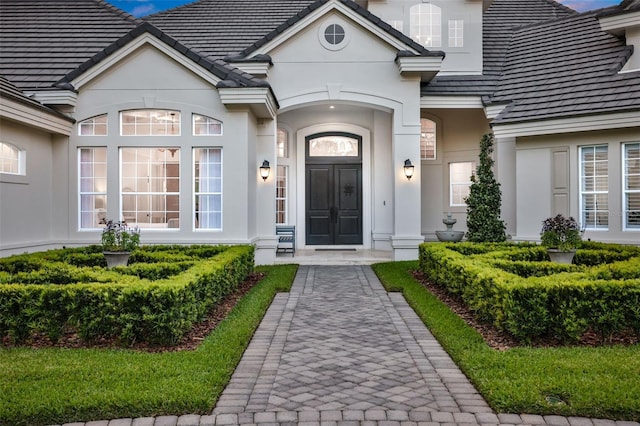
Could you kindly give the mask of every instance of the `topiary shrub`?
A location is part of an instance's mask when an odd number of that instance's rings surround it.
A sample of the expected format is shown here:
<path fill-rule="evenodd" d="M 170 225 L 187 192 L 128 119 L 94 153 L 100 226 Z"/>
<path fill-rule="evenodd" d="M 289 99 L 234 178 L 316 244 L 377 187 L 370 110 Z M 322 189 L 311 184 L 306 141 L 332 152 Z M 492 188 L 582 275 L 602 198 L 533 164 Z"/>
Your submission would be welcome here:
<path fill-rule="evenodd" d="M 502 242 L 506 240 L 505 223 L 500 219 L 501 207 L 501 194 L 500 185 L 494 177 L 493 168 L 494 161 L 491 156 L 493 149 L 493 134 L 485 134 L 480 143 L 480 150 L 479 163 L 475 174 L 471 176 L 470 194 L 465 200 L 467 207 L 467 225 L 468 231 L 466 235 L 468 240 L 474 242 Z"/>

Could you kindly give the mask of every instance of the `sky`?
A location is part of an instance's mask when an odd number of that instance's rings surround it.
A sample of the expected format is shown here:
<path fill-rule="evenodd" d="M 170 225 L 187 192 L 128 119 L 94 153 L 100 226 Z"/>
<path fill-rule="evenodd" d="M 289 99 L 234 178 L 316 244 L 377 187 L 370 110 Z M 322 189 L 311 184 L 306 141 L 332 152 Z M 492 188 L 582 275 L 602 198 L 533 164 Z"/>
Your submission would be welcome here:
<path fill-rule="evenodd" d="M 135 16 L 140 17 L 172 8 L 195 1 L 193 0 L 107 0 L 111 3 L 119 8 L 128 12 Z M 557 0 L 561 3 L 578 11 L 586 11 L 619 4 L 621 0 Z"/>

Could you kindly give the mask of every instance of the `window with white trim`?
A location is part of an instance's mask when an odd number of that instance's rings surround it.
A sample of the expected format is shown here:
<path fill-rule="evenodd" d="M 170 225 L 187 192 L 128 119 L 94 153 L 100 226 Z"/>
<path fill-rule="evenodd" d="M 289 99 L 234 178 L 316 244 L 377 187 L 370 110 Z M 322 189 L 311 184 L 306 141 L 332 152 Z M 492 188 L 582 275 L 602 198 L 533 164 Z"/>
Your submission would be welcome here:
<path fill-rule="evenodd" d="M 106 136 L 108 132 L 107 121 L 107 114 L 103 114 L 81 121 L 78 126 L 78 136 Z"/>
<path fill-rule="evenodd" d="M 283 165 L 278 165 L 276 172 L 276 224 L 287 224 L 287 199 L 288 167 Z"/>
<path fill-rule="evenodd" d="M 464 20 L 448 20 L 448 31 L 449 35 L 448 39 L 449 47 L 464 47 Z"/>
<path fill-rule="evenodd" d="M 194 221 L 194 228 L 198 229 L 215 230 L 222 230 L 222 148 L 193 148 L 194 174 L 194 197 L 193 201 Z"/>
<path fill-rule="evenodd" d="M 288 158 L 288 134 L 286 130 L 278 127 L 277 134 L 277 157 L 282 158 Z"/>
<path fill-rule="evenodd" d="M 623 159 L 624 163 L 623 169 L 624 175 L 623 194 L 624 192 L 624 228 L 636 230 L 640 229 L 640 143 L 629 143 L 624 145 L 624 155 Z"/>
<path fill-rule="evenodd" d="M 471 183 L 471 177 L 474 172 L 475 164 L 472 162 L 457 162 L 449 164 L 450 178 L 450 206 L 454 207 L 457 206 L 466 206 L 465 199 L 469 196 Z"/>
<path fill-rule="evenodd" d="M 609 195 L 608 145 L 595 145 L 593 146 L 583 146 L 579 148 L 580 154 L 580 222 L 581 226 L 587 229 L 608 229 L 609 211 L 608 201 Z"/>
<path fill-rule="evenodd" d="M 388 20 L 387 23 L 392 27 L 397 30 L 401 32 L 403 32 L 404 24 L 405 23 L 401 20 Z"/>
<path fill-rule="evenodd" d="M 222 122 L 213 118 L 207 116 L 196 114 L 192 114 L 193 130 L 193 136 L 215 136 L 222 135 Z"/>
<path fill-rule="evenodd" d="M 175 136 L 180 135 L 180 131 L 181 115 L 179 111 L 167 110 L 146 109 L 123 111 L 120 114 L 121 136 Z"/>
<path fill-rule="evenodd" d="M 421 135 L 420 140 L 421 160 L 432 160 L 436 159 L 436 123 L 433 121 L 425 118 L 421 118 Z"/>
<path fill-rule="evenodd" d="M 79 205 L 79 229 L 95 229 L 99 228 L 102 221 L 106 219 L 107 195 L 107 151 L 106 147 L 84 147 L 78 149 Z"/>
<path fill-rule="evenodd" d="M 142 228 L 180 228 L 180 149 L 176 147 L 146 147 L 130 148 L 120 148 L 121 198 L 121 216 L 129 225 L 136 225 Z"/>
<path fill-rule="evenodd" d="M 15 145 L 4 142 L 0 142 L 0 173 L 18 175 L 25 175 L 25 152 L 18 149 Z"/>
<path fill-rule="evenodd" d="M 417 42 L 426 47 L 440 47 L 442 43 L 441 28 L 441 8 L 435 5 L 427 3 L 422 3 L 410 7 L 410 37 Z"/>

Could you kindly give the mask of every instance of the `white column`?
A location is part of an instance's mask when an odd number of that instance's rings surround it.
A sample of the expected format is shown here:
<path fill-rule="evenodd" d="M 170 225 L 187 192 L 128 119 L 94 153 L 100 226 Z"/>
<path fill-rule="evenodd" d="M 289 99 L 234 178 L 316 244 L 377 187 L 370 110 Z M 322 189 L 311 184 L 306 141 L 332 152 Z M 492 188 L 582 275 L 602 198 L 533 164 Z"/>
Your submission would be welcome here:
<path fill-rule="evenodd" d="M 515 235 L 517 231 L 517 224 L 516 219 L 517 215 L 516 204 L 517 193 L 516 176 L 516 141 L 514 137 L 503 137 L 495 139 L 495 157 L 496 179 L 501 185 L 502 202 L 501 211 L 501 219 L 506 223 L 506 233 L 509 235 Z"/>
<path fill-rule="evenodd" d="M 394 181 L 394 233 L 391 238 L 391 242 L 395 260 L 413 260 L 418 258 L 418 246 L 425 240 L 421 233 L 421 196 L 420 143 L 420 110 L 419 107 L 407 111 L 394 111 L 394 130 L 392 146 L 392 174 Z M 404 163 L 408 158 L 414 166 L 414 173 L 410 181 L 404 174 Z"/>
<path fill-rule="evenodd" d="M 276 120 L 265 120 L 258 123 L 258 129 L 254 169 L 256 182 L 255 200 L 256 218 L 256 236 L 254 240 L 255 248 L 255 264 L 273 264 L 275 260 L 277 244 L 277 238 L 275 234 L 275 192 L 277 164 L 276 157 L 276 148 L 277 124 Z M 266 181 L 261 177 L 259 169 L 264 160 L 269 161 L 270 173 Z"/>

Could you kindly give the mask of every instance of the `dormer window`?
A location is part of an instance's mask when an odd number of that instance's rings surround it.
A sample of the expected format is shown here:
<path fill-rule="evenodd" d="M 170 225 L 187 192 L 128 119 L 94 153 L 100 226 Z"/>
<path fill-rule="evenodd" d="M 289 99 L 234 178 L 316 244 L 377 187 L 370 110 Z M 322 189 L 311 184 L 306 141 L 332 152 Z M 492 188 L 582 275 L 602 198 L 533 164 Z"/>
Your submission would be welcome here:
<path fill-rule="evenodd" d="M 422 3 L 410 7 L 410 37 L 419 43 L 426 47 L 441 47 L 442 43 L 441 28 L 441 8 L 432 4 L 426 3 Z"/>

